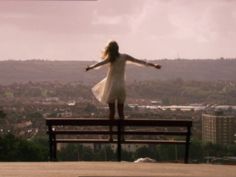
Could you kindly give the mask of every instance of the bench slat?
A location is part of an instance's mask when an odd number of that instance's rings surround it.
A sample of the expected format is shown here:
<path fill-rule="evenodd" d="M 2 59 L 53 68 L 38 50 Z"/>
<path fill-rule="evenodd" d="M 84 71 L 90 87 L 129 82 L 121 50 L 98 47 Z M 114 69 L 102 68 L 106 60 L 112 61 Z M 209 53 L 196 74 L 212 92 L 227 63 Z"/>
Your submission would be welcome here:
<path fill-rule="evenodd" d="M 128 140 L 123 143 L 132 144 L 185 144 L 186 142 L 187 141 L 178 140 L 172 141 L 174 140 Z"/>
<path fill-rule="evenodd" d="M 78 134 L 85 135 L 83 134 L 90 135 L 109 135 L 113 134 L 117 135 L 118 132 L 116 131 L 111 131 L 113 132 L 107 131 L 92 131 L 91 129 L 91 131 L 69 130 L 56 130 L 52 131 L 53 134 L 57 134 L 72 135 Z M 187 132 L 175 131 L 166 132 L 164 131 L 157 131 L 153 132 L 149 131 L 137 131 L 133 130 L 135 131 L 126 131 L 122 132 L 122 134 L 127 135 L 159 135 L 171 135 L 182 136 L 186 136 L 187 134 Z"/>
<path fill-rule="evenodd" d="M 124 140 L 126 141 L 121 141 L 122 144 L 185 144 L 186 142 L 187 141 L 177 140 L 146 140 Z M 112 141 L 111 141 L 108 139 L 58 139 L 54 141 L 58 143 L 117 143 L 117 139 L 115 139 Z"/>
<path fill-rule="evenodd" d="M 55 142 L 60 143 L 109 143 L 111 142 L 107 139 L 56 139 Z M 114 143 L 116 143 L 115 140 Z"/>
<path fill-rule="evenodd" d="M 111 133 L 112 132 L 106 131 L 104 131 L 100 130 L 102 131 L 96 130 L 98 131 L 91 131 L 93 130 L 89 131 L 85 131 L 77 130 L 79 131 L 75 130 L 55 130 L 50 133 L 61 135 L 59 134 L 66 135 L 85 135 L 83 134 L 90 135 L 102 135 L 102 134 L 106 135 L 110 135 Z M 117 132 L 115 131 L 113 131 L 112 134 L 117 134 Z"/>
<path fill-rule="evenodd" d="M 57 125 L 62 125 L 81 126 L 107 126 L 111 125 L 114 126 L 118 125 L 119 121 L 123 126 L 130 126 L 134 127 L 136 126 L 140 126 L 145 127 L 143 126 L 151 127 L 155 126 L 164 127 L 179 127 L 177 126 L 183 127 L 192 126 L 192 121 L 190 120 L 167 120 L 159 119 L 154 120 L 148 119 L 129 119 L 121 120 L 117 119 L 113 120 L 105 119 L 98 119 L 100 118 L 95 119 L 91 119 L 73 118 L 46 118 L 46 123 L 48 126 Z"/>

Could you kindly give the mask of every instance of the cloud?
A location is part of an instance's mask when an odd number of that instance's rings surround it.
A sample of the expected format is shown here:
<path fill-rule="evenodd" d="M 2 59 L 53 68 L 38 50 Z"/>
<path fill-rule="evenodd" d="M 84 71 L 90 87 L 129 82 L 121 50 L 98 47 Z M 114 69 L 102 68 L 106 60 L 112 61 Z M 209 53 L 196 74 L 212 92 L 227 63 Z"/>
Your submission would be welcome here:
<path fill-rule="evenodd" d="M 170 20 L 172 24 L 176 27 L 176 32 L 174 36 L 181 39 L 181 38 L 186 39 L 191 39 L 198 42 L 206 42 L 215 41 L 221 38 L 225 38 L 228 32 L 232 32 L 236 27 L 236 22 L 233 16 L 233 12 L 235 11 L 235 2 L 227 1 L 213 1 L 207 0 L 209 1 L 192 1 L 192 3 L 186 3 L 184 6 L 176 1 L 174 6 L 173 3 L 172 13 L 170 13 Z"/>
<path fill-rule="evenodd" d="M 114 17 L 106 16 L 96 16 L 91 23 L 93 24 L 91 25 L 116 25 L 121 24 L 122 20 L 122 17 L 120 16 L 112 16 Z"/>
<path fill-rule="evenodd" d="M 92 2 L 62 1 L 39 1 L 35 2 L 25 1 L 18 2 L 14 1 L 8 2 L 0 2 L 0 36 L 1 40 L 0 47 L 1 58 L 10 58 L 19 56 L 19 58 L 34 56 L 70 59 L 75 58 L 92 58 L 99 55 L 102 48 L 109 39 L 116 39 L 120 44 L 122 51 L 133 54 L 139 57 L 162 58 L 175 58 L 179 52 L 182 56 L 192 58 L 199 57 L 236 56 L 234 47 L 236 42 L 236 1 L 220 0 L 158 0 L 101 0 Z"/>
<path fill-rule="evenodd" d="M 173 26 L 169 21 L 169 16 L 168 11 L 169 13 L 168 5 L 169 4 L 164 1 L 156 1 L 151 0 L 147 1 L 144 2 L 146 2 L 142 7 L 140 11 L 138 11 L 130 17 L 130 21 L 132 32 L 133 34 L 143 33 L 143 35 L 149 35 L 164 36 L 170 34 L 172 31 Z"/>
<path fill-rule="evenodd" d="M 4 24 L 8 24 L 16 26 L 22 30 L 33 31 L 38 31 L 55 34 L 56 33 L 75 33 L 82 32 L 80 33 L 86 32 L 89 25 L 89 23 L 92 19 L 92 14 L 86 10 L 89 8 L 94 8 L 94 5 L 89 3 L 83 3 L 71 1 L 69 2 L 61 1 L 63 2 L 51 1 L 46 1 L 44 2 L 40 1 L 34 2 L 26 1 L 18 2 L 15 1 L 11 2 L 0 2 L 0 21 L 1 19 L 0 25 Z"/>

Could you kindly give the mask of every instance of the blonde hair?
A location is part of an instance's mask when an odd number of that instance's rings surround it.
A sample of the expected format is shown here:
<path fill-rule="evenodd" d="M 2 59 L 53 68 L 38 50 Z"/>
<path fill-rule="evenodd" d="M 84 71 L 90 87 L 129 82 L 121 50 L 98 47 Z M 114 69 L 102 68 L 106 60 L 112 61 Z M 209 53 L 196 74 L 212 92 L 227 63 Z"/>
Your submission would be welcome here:
<path fill-rule="evenodd" d="M 108 59 L 111 63 L 112 61 L 113 63 L 120 54 L 119 53 L 119 47 L 117 42 L 115 41 L 110 41 L 105 48 L 102 54 L 102 59 Z"/>

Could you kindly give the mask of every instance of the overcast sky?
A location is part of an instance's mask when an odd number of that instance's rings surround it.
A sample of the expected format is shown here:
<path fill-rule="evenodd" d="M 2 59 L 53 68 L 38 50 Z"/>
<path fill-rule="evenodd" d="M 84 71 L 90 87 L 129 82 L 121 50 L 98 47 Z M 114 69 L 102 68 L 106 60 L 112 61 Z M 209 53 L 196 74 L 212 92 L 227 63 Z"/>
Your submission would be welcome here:
<path fill-rule="evenodd" d="M 225 57 L 236 58 L 236 0 L 114 0 L 82 1 L 48 1 L 44 0 L 40 1 L 33 0 L 23 1 L 14 1 L 0 0 L 0 60 L 15 59 L 30 59 L 37 58 L 55 60 L 99 60 L 101 52 L 108 41 L 112 39 L 117 41 L 120 46 L 120 52 L 129 54 L 139 58 L 155 59 L 170 58 L 214 58 Z"/>

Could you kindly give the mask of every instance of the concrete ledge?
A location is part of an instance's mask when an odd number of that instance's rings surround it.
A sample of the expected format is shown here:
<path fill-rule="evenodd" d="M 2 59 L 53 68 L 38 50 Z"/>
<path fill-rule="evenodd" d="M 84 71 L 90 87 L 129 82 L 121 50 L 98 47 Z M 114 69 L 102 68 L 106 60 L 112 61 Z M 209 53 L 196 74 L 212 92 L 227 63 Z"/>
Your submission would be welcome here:
<path fill-rule="evenodd" d="M 78 177 L 87 176 L 94 177 L 98 176 L 103 177 L 109 176 L 113 177 L 117 176 L 122 177 L 130 176 L 135 177 L 197 177 L 236 177 L 236 166 L 226 165 L 219 165 L 197 164 L 186 164 L 164 163 L 146 163 L 118 162 L 31 162 L 0 162 L 0 177 Z"/>

